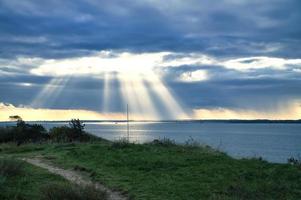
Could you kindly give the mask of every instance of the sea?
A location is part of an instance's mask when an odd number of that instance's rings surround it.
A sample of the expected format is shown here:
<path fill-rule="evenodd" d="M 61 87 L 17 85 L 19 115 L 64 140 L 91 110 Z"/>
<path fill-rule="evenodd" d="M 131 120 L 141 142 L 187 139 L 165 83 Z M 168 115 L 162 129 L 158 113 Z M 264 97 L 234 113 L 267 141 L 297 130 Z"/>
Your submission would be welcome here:
<path fill-rule="evenodd" d="M 174 121 L 170 122 L 129 122 L 129 132 L 127 130 L 127 122 L 85 122 L 85 130 L 95 135 L 111 140 L 119 140 L 123 138 L 127 138 L 129 133 L 129 137 L 132 142 L 141 143 L 153 141 L 155 139 L 162 139 L 167 138 L 173 140 L 177 143 L 182 144 L 193 141 L 203 145 L 207 145 L 224 152 L 235 158 L 261 158 L 270 162 L 279 163 L 286 163 L 288 158 L 292 157 L 301 159 L 301 123 L 241 123 L 215 122 Z M 38 122 L 48 129 L 58 126 L 68 125 L 68 122 Z M 12 122 L 1 122 L 0 126 L 12 125 Z"/>

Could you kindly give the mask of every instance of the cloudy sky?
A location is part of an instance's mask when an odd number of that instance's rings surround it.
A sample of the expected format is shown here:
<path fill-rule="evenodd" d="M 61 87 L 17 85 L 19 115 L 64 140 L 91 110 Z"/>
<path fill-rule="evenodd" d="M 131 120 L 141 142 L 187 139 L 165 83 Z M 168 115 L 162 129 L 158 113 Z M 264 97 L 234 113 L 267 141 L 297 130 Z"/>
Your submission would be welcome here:
<path fill-rule="evenodd" d="M 133 119 L 185 119 L 189 118 L 202 119 L 252 119 L 256 118 L 281 119 L 301 119 L 301 2 L 297 0 L 201 0 L 111 0 L 73 0 L 68 1 L 50 0 L 46 1 L 32 0 L 0 0 L 0 120 L 6 121 L 10 115 L 19 114 L 28 120 L 41 119 L 57 120 L 75 117 L 83 119 L 123 119 L 127 103 Z"/>

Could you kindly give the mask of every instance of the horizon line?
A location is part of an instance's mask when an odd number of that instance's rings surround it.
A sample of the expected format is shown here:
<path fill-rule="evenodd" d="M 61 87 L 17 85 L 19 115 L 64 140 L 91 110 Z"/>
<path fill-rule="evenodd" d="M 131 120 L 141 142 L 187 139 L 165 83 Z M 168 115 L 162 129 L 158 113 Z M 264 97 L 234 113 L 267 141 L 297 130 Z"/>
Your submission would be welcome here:
<path fill-rule="evenodd" d="M 301 119 L 166 119 L 162 120 L 129 120 L 129 122 L 300 122 L 301 124 Z M 94 119 L 96 120 L 90 120 L 80 119 L 80 121 L 85 122 L 127 122 L 127 120 L 123 119 L 114 119 L 100 120 Z M 24 120 L 22 121 L 31 122 L 68 122 L 72 119 L 68 120 Z M 13 121 L 0 121 L 0 123 L 10 123 L 17 122 L 17 120 Z"/>

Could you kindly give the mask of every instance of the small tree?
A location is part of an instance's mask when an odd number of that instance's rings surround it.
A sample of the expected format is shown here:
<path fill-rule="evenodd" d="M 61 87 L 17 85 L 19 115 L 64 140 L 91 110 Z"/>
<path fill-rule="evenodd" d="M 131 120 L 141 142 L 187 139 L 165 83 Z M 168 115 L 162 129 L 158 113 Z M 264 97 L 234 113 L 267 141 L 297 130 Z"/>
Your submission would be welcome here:
<path fill-rule="evenodd" d="M 13 116 L 9 116 L 9 119 L 12 121 L 18 121 L 23 119 L 18 115 L 11 115 Z"/>
<path fill-rule="evenodd" d="M 78 136 L 81 137 L 83 135 L 84 131 L 85 124 L 84 124 L 78 119 L 71 119 L 71 121 L 69 123 L 70 128 L 73 129 L 74 133 Z"/>
<path fill-rule="evenodd" d="M 25 129 L 27 125 L 22 119 L 18 119 L 17 122 L 17 127 L 19 127 L 23 129 Z"/>

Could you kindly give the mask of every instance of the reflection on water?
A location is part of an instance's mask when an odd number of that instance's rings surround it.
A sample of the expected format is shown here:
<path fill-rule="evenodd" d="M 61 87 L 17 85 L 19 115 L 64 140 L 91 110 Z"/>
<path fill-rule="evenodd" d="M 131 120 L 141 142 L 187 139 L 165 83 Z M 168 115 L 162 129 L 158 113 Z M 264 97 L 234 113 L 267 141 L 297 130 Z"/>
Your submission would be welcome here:
<path fill-rule="evenodd" d="M 301 124 L 273 124 L 269 123 L 265 124 L 231 123 L 202 123 L 190 122 L 150 123 L 132 122 L 130 125 L 130 140 L 136 142 L 145 142 L 164 137 L 172 139 L 179 143 L 183 143 L 191 137 L 201 143 L 210 145 L 223 151 L 234 157 L 240 158 L 243 157 L 261 157 L 272 162 L 286 162 L 288 157 L 294 156 L 295 157 L 301 156 Z M 126 123 L 86 123 L 86 131 L 110 140 L 114 140 L 125 137 L 127 134 Z M 67 123 L 48 123 L 43 125 L 49 128 L 66 124 Z"/>

